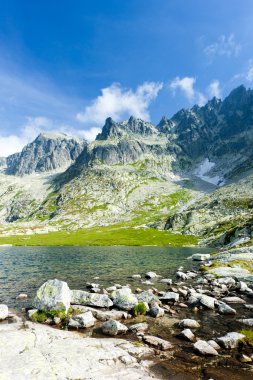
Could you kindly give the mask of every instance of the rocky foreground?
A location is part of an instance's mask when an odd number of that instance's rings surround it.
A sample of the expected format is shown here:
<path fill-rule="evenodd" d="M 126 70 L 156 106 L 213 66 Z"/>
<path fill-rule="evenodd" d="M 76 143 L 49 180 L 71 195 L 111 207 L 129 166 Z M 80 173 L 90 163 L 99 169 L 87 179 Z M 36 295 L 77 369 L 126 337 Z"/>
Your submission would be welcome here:
<path fill-rule="evenodd" d="M 212 256 L 208 254 L 194 254 L 191 259 L 201 262 L 199 270 L 185 272 L 181 267 L 176 273 L 176 280 L 164 278 L 153 272 L 132 275 L 130 280 L 133 286 L 116 284 L 104 289 L 97 283 L 87 283 L 87 290 L 70 290 L 66 282 L 57 280 L 49 280 L 40 287 L 33 302 L 33 308 L 27 308 L 25 320 L 11 313 L 6 305 L 0 305 L 0 354 L 1 368 L 0 379 L 99 379 L 160 379 L 164 378 L 187 379 L 253 379 L 253 318 L 252 247 L 227 251 Z M 17 298 L 26 300 L 26 294 L 20 294 Z M 142 289 L 149 285 L 148 291 Z"/>

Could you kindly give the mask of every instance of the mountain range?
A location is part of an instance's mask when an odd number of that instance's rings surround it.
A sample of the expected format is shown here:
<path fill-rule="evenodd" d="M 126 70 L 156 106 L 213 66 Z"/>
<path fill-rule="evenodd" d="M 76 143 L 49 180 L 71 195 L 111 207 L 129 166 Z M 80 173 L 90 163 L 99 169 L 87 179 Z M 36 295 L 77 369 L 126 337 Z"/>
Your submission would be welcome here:
<path fill-rule="evenodd" d="M 182 109 L 171 118 L 163 117 L 157 125 L 132 117 L 128 121 L 116 122 L 109 117 L 94 142 L 89 143 L 83 139 L 74 138 L 61 133 L 41 133 L 34 141 L 23 148 L 22 152 L 0 159 L 0 218 L 2 235 L 42 233 L 59 230 L 76 230 L 98 226 L 115 225 L 115 229 L 125 227 L 167 229 L 175 233 L 197 235 L 206 243 L 214 245 L 243 244 L 253 237 L 253 187 L 253 90 L 240 86 L 232 91 L 223 101 L 214 98 L 202 107 L 196 105 L 190 109 Z"/>

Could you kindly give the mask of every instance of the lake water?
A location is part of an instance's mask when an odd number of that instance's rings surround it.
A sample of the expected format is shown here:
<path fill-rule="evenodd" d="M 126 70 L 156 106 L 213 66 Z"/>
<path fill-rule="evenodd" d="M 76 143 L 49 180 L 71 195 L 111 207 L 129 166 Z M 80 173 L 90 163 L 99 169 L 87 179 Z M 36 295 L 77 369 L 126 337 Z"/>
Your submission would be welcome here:
<path fill-rule="evenodd" d="M 30 306 L 36 291 L 42 283 L 49 279 L 55 278 L 66 281 L 72 289 L 85 289 L 86 282 L 92 281 L 98 282 L 103 287 L 118 283 L 123 284 L 130 283 L 133 285 L 145 288 L 140 282 L 131 282 L 130 275 L 139 273 L 143 274 L 148 271 L 154 271 L 167 278 L 173 278 L 176 269 L 182 265 L 186 269 L 192 268 L 193 264 L 192 260 L 185 259 L 196 252 L 210 252 L 210 249 L 200 248 L 144 247 L 124 247 L 114 246 L 112 247 L 0 247 L 0 303 L 5 303 L 10 307 L 19 309 L 24 306 Z M 16 297 L 20 292 L 28 293 L 28 302 L 24 303 L 16 301 Z M 100 280 L 93 280 L 99 275 Z"/>

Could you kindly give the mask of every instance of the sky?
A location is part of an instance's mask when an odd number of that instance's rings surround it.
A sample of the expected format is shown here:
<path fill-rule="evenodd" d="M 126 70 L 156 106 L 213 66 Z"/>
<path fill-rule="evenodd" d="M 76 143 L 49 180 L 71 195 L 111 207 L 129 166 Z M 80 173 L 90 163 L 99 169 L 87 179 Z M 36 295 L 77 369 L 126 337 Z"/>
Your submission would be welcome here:
<path fill-rule="evenodd" d="M 92 141 L 101 129 L 106 118 L 110 116 L 116 121 L 125 120 L 132 115 L 157 124 L 163 115 L 170 117 L 181 108 L 191 107 L 195 104 L 202 105 L 214 96 L 224 99 L 233 88 L 243 84 L 247 87 L 253 87 L 253 0 L 247 0 L 137 0 L 35 0 L 1 0 L 0 25 L 0 156 L 5 156 L 21 150 L 25 144 L 32 141 L 42 131 L 59 131 Z"/>

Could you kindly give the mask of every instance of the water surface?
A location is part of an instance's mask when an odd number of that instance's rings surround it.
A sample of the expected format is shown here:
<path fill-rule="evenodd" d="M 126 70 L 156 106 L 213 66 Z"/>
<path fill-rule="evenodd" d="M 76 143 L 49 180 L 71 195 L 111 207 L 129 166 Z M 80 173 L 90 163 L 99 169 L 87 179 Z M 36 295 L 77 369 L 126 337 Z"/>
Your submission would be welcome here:
<path fill-rule="evenodd" d="M 0 247 L 0 303 L 5 303 L 10 307 L 19 308 L 25 304 L 16 301 L 16 297 L 19 293 L 23 292 L 28 294 L 29 298 L 25 306 L 30 305 L 31 301 L 35 294 L 35 292 L 42 283 L 49 279 L 57 278 L 66 281 L 72 289 L 85 289 L 86 282 L 90 281 L 94 281 L 94 277 L 101 277 L 95 282 L 99 282 L 103 287 L 116 283 L 125 284 L 131 282 L 130 275 L 138 273 L 143 274 L 148 271 L 154 271 L 163 276 L 169 278 L 174 276 L 175 271 L 179 266 L 183 265 L 185 269 L 192 268 L 193 264 L 192 260 L 187 260 L 186 258 L 196 252 L 209 252 L 210 250 L 202 248 L 142 247 L 125 247 L 127 246 L 99 247 Z M 135 286 L 144 286 L 139 282 L 135 282 Z"/>

